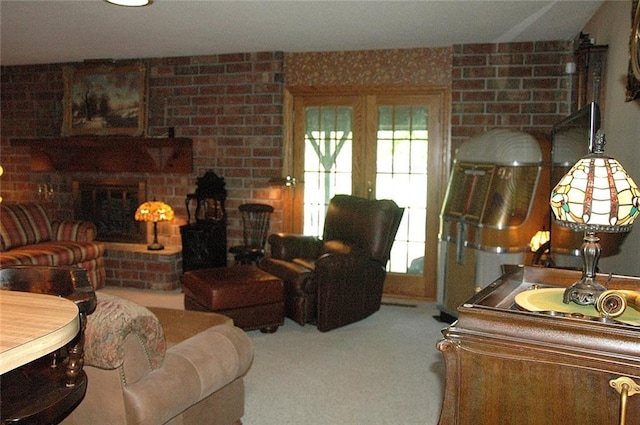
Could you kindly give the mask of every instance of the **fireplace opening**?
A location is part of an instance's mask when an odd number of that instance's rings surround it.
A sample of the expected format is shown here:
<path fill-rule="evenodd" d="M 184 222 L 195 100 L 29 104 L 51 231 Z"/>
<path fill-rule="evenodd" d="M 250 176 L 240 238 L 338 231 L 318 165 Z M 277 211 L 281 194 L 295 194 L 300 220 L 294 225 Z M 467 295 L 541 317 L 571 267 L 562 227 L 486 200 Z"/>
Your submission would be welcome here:
<path fill-rule="evenodd" d="M 107 242 L 117 242 L 142 243 L 146 241 L 146 228 L 145 223 L 135 221 L 134 217 L 137 207 L 146 200 L 146 182 L 120 179 L 116 180 L 73 181 L 74 210 L 75 218 L 81 220 L 91 221 L 98 227 L 97 240 Z"/>

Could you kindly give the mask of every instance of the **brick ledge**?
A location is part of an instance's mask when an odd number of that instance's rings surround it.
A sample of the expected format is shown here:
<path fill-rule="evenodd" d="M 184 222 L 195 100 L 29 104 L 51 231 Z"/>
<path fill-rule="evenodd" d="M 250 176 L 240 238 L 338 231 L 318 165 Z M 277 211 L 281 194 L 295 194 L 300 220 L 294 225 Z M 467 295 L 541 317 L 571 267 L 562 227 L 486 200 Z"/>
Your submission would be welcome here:
<path fill-rule="evenodd" d="M 156 251 L 150 250 L 147 249 L 147 244 L 122 243 L 120 242 L 101 242 L 104 246 L 106 251 L 122 251 L 129 252 L 146 253 L 160 256 L 167 255 L 174 255 L 182 252 L 182 247 L 175 245 L 166 245 L 164 249 Z"/>
<path fill-rule="evenodd" d="M 181 288 L 180 278 L 182 274 L 182 250 L 180 246 L 167 246 L 162 250 L 156 251 L 148 250 L 146 244 L 140 244 L 104 242 L 105 252 L 106 286 L 129 287 L 142 289 L 161 290 L 171 291 Z"/>

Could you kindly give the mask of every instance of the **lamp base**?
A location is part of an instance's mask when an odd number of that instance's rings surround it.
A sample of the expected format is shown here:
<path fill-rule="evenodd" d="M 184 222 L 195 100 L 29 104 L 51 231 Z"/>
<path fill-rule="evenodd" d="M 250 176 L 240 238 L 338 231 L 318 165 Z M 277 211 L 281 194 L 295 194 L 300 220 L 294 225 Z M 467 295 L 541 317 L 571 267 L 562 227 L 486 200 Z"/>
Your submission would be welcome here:
<path fill-rule="evenodd" d="M 592 279 L 584 276 L 580 281 L 576 282 L 565 290 L 563 296 L 563 302 L 566 304 L 573 302 L 580 305 L 596 305 L 598 299 L 602 293 L 606 291 L 606 288 Z"/>
<path fill-rule="evenodd" d="M 164 248 L 165 247 L 161 244 L 157 242 L 155 242 L 150 244 L 149 244 L 147 248 L 149 250 L 163 250 Z"/>
<path fill-rule="evenodd" d="M 596 305 L 598 298 L 607 288 L 595 281 L 598 260 L 601 254 L 601 248 L 599 244 L 599 237 L 592 231 L 587 231 L 584 237 L 584 241 L 581 247 L 584 267 L 583 272 L 583 276 L 581 280 L 573 284 L 564 291 L 563 302 L 567 304 L 573 301 L 577 304 L 582 305 Z"/>
<path fill-rule="evenodd" d="M 163 250 L 164 246 L 158 242 L 157 229 L 157 222 L 153 222 L 154 228 L 153 226 L 153 231 L 154 239 L 152 243 L 148 245 L 147 249 L 150 250 Z"/>

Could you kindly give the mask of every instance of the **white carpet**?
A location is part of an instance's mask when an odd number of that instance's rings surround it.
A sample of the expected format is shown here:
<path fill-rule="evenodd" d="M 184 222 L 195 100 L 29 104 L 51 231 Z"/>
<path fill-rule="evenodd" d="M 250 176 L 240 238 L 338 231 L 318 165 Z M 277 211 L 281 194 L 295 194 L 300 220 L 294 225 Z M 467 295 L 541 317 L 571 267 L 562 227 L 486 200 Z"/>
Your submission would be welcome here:
<path fill-rule="evenodd" d="M 437 424 L 442 398 L 444 371 L 442 357 L 435 347 L 441 336 L 440 330 L 447 325 L 432 318 L 439 313 L 433 303 L 411 303 L 417 306 L 383 305 L 380 311 L 360 322 L 325 333 L 319 332 L 314 326 L 308 325 L 303 327 L 289 320 L 273 334 L 263 334 L 258 331 L 247 332 L 254 344 L 255 360 L 245 379 L 246 397 L 244 425 L 383 425 L 387 424 L 430 425 Z M 106 291 L 146 305 L 177 308 L 182 308 L 182 294 L 129 290 L 109 287 Z"/>

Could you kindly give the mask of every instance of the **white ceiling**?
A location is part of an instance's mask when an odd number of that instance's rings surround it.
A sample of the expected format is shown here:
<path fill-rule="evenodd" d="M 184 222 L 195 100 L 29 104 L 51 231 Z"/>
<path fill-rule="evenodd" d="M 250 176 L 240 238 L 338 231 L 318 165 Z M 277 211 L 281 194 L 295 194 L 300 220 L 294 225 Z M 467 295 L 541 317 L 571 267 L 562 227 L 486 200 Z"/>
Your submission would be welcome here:
<path fill-rule="evenodd" d="M 547 1 L 540 0 L 500 1 L 461 0 L 383 1 L 360 0 L 356 1 L 305 0 L 289 1 L 234 1 L 156 0 L 148 7 L 128 8 L 111 5 L 101 0 L 0 0 L 0 64 L 9 65 L 82 61 L 88 59 L 120 59 L 183 56 L 264 51 L 332 51 L 447 46 L 462 44 L 574 39 L 600 5 L 602 0 L 579 1 L 573 0 Z"/>

